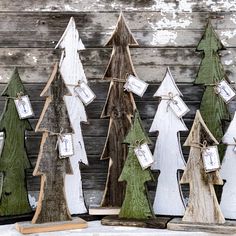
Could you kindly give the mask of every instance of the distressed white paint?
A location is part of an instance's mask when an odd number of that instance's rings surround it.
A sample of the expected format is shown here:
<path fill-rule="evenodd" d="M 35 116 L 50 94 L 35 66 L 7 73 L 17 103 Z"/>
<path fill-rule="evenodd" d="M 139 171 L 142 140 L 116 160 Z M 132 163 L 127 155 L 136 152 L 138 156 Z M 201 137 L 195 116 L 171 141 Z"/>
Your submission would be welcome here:
<path fill-rule="evenodd" d="M 60 47 L 64 50 L 61 57 L 60 66 L 60 71 L 64 81 L 68 88 L 72 96 L 64 96 L 69 116 L 74 132 L 73 137 L 74 151 L 74 155 L 70 157 L 70 160 L 73 171 L 73 175 L 66 175 L 65 180 L 65 189 L 67 200 L 68 207 L 71 214 L 85 213 L 87 210 L 85 206 L 82 188 L 81 173 L 80 174 L 79 162 L 83 162 L 84 164 L 88 164 L 88 162 L 81 129 L 80 122 L 86 122 L 87 118 L 84 106 L 80 100 L 76 95 L 74 91 L 74 87 L 80 81 L 87 83 L 82 64 L 79 57 L 78 50 L 84 49 L 84 46 L 80 38 L 73 18 L 71 18 L 67 27 L 64 33 L 58 43 L 56 47 Z"/>
<path fill-rule="evenodd" d="M 168 105 L 168 95 L 170 91 L 174 95 L 182 96 L 182 95 L 175 83 L 173 78 L 168 68 L 164 78 L 154 97 L 161 97 L 161 101 L 159 105 L 149 132 L 159 131 L 154 152 L 154 162 L 151 168 L 154 170 L 159 170 L 160 174 L 158 180 L 157 188 L 153 207 L 155 214 L 168 215 L 183 215 L 185 210 L 181 194 L 177 177 L 177 170 L 185 168 L 185 163 L 182 152 L 179 135 L 179 131 L 186 131 L 188 130 L 182 119 L 177 117 Z"/>
<path fill-rule="evenodd" d="M 153 33 L 153 38 L 150 44 L 154 46 L 160 45 L 164 45 L 169 43 L 173 43 L 176 44 L 175 41 L 175 40 L 177 37 L 177 32 L 165 30 L 158 30 L 158 31 Z"/>
<path fill-rule="evenodd" d="M 222 31 L 221 34 L 221 40 L 224 45 L 227 46 L 229 45 L 227 41 L 232 38 L 235 37 L 236 34 L 236 30 L 224 30 L 226 31 Z"/>
<path fill-rule="evenodd" d="M 33 196 L 30 195 L 32 194 L 28 194 L 28 197 L 30 205 L 32 209 L 36 209 L 37 206 L 37 202 L 35 197 Z"/>
<path fill-rule="evenodd" d="M 208 6 L 209 7 L 211 11 L 215 12 L 220 11 L 231 11 L 236 9 L 236 2 L 231 0 L 220 0 L 216 2 L 217 1 L 210 0 L 206 0 L 208 1 L 205 1 L 206 6 Z"/>
<path fill-rule="evenodd" d="M 236 153 L 233 149 L 235 148 L 236 141 L 235 143 L 234 138 L 236 138 L 236 114 L 235 112 L 234 117 L 229 126 L 226 133 L 225 134 L 222 139 L 222 142 L 228 145 L 225 154 L 222 164 L 221 170 L 221 174 L 222 178 L 226 180 L 226 182 L 223 188 L 223 191 L 221 199 L 221 203 L 220 205 L 225 218 L 234 219 L 236 219 L 236 170 L 235 172 L 236 166 Z"/>

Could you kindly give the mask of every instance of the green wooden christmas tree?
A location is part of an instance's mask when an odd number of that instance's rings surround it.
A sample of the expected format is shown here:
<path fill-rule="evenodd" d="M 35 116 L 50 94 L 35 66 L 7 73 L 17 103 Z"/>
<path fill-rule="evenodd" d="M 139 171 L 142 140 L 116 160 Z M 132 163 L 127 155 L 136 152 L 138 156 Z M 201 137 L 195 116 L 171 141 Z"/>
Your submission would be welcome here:
<path fill-rule="evenodd" d="M 225 78 L 229 82 L 230 82 L 225 74 L 225 72 L 220 60 L 219 54 L 219 50 L 223 50 L 225 49 L 223 45 L 214 30 L 212 26 L 209 20 L 204 34 L 197 47 L 197 51 L 204 51 L 203 56 L 195 83 L 196 84 L 201 84 L 205 85 L 205 91 L 203 95 L 201 104 L 200 111 L 205 122 L 207 126 L 217 140 L 220 141 L 223 136 L 222 120 L 230 120 L 230 115 L 228 111 L 227 106 L 220 96 L 217 95 L 215 91 L 215 85 Z M 220 144 L 219 149 L 220 156 L 223 156 L 224 150 L 224 146 Z"/>
<path fill-rule="evenodd" d="M 126 191 L 125 198 L 123 203 L 119 214 L 119 218 L 132 219 L 147 219 L 154 218 L 154 214 L 148 198 L 148 195 L 146 185 L 147 181 L 153 180 L 153 177 L 149 169 L 143 170 L 135 154 L 134 149 L 138 143 L 142 144 L 143 143 L 150 143 L 150 140 L 144 130 L 142 126 L 140 117 L 137 111 L 135 115 L 133 124 L 131 128 L 124 141 L 124 142 L 129 144 L 129 149 L 128 156 L 123 169 L 119 178 L 119 181 L 126 181 Z"/>
<path fill-rule="evenodd" d="M 25 145 L 25 130 L 32 130 L 32 127 L 27 119 L 20 120 L 13 98 L 17 96 L 18 93 L 26 94 L 26 92 L 19 75 L 16 67 L 7 86 L 1 95 L 6 97 L 6 101 L 4 110 L 2 115 L 0 119 L 0 131 L 3 131 L 5 134 L 5 139 L 3 148 L 2 153 L 0 159 L 0 171 L 3 175 L 3 181 L 4 182 L 0 183 L 2 188 L 2 192 L 0 196 L 0 216 L 18 215 L 27 213 L 31 212 L 31 208 L 28 201 L 28 196 L 26 186 L 25 170 L 31 167 L 30 163 L 27 156 Z"/>

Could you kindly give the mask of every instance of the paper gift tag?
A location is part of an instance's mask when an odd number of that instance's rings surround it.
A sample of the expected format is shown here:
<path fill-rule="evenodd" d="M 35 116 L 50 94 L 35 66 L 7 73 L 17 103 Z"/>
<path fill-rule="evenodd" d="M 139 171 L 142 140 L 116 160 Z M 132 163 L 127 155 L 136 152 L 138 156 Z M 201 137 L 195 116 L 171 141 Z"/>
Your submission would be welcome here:
<path fill-rule="evenodd" d="M 211 172 L 220 169 L 220 162 L 219 157 L 218 150 L 217 146 L 209 146 L 204 149 L 203 150 L 202 155 L 205 171 L 206 172 Z"/>
<path fill-rule="evenodd" d="M 151 166 L 152 163 L 154 162 L 152 154 L 147 144 L 148 143 L 145 143 L 135 148 L 134 149 L 135 154 L 137 157 L 142 168 L 143 169 L 145 169 Z"/>
<path fill-rule="evenodd" d="M 125 84 L 124 83 L 124 88 L 127 90 L 132 92 L 141 97 L 142 97 L 146 90 L 148 86 L 148 84 L 147 83 L 132 75 L 129 75 Z"/>
<path fill-rule="evenodd" d="M 179 118 L 180 118 L 186 114 L 188 111 L 189 113 L 189 109 L 182 99 L 178 96 L 174 96 L 169 102 L 169 105 L 170 107 Z"/>
<path fill-rule="evenodd" d="M 226 103 L 227 103 L 235 97 L 236 95 L 235 91 L 233 90 L 229 84 L 230 83 L 228 83 L 224 80 L 221 81 L 221 82 L 217 84 L 216 88 L 217 94 L 219 94 L 225 102 Z"/>
<path fill-rule="evenodd" d="M 90 88 L 85 82 L 81 82 L 79 85 L 74 88 L 75 93 L 76 93 L 85 105 L 87 105 L 91 103 L 96 97 L 96 96 L 92 90 Z"/>
<path fill-rule="evenodd" d="M 4 132 L 0 132 L 0 157 L 2 152 L 3 149 L 5 136 Z"/>
<path fill-rule="evenodd" d="M 34 115 L 33 109 L 32 108 L 28 95 L 24 95 L 20 97 L 15 99 L 14 100 L 18 114 L 20 119 L 25 119 L 31 117 L 35 116 Z"/>
<path fill-rule="evenodd" d="M 59 147 L 59 154 L 60 158 L 63 158 L 68 157 L 74 155 L 74 151 L 73 144 L 72 134 L 62 134 L 62 135 L 58 137 Z"/>

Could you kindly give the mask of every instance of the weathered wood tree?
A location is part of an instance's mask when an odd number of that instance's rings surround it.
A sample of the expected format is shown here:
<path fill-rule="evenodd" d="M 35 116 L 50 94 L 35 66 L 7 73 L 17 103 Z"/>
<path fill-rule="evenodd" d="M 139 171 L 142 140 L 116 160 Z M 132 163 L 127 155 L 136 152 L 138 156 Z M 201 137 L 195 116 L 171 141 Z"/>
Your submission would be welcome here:
<path fill-rule="evenodd" d="M 160 171 L 155 197 L 154 204 L 153 206 L 155 214 L 168 215 L 183 215 L 185 209 L 180 188 L 177 171 L 185 169 L 185 163 L 181 148 L 179 131 L 186 131 L 188 130 L 181 117 L 180 119 L 169 106 L 171 101 L 169 96 L 170 92 L 172 96 L 183 96 L 176 85 L 168 67 L 164 78 L 160 86 L 154 95 L 154 97 L 162 97 L 160 102 L 151 127 L 149 132 L 154 132 L 158 131 L 158 136 L 154 152 L 154 162 L 151 169 Z"/>
<path fill-rule="evenodd" d="M 222 185 L 223 183 L 218 171 L 206 173 L 204 169 L 203 160 L 201 155 L 202 147 L 203 142 L 206 141 L 208 145 L 214 145 L 218 144 L 217 140 L 214 137 L 204 122 L 199 111 L 197 110 L 193 125 L 184 146 L 190 146 L 190 151 L 188 161 L 185 170 L 181 179 L 181 184 L 190 184 L 190 192 L 188 205 L 182 221 L 204 223 L 217 223 L 221 224 L 225 222 L 225 220 L 220 208 L 215 192 L 214 185 Z"/>
<path fill-rule="evenodd" d="M 222 98 L 217 95 L 215 91 L 215 85 L 222 80 L 225 79 L 230 83 L 224 71 L 223 65 L 221 64 L 220 57 L 218 51 L 225 49 L 219 38 L 215 32 L 209 20 L 207 25 L 203 36 L 197 47 L 197 51 L 204 51 L 203 56 L 197 76 L 195 84 L 203 84 L 205 87 L 205 91 L 201 102 L 200 111 L 205 122 L 207 126 L 217 140 L 220 141 L 223 136 L 223 132 L 222 121 L 226 119 L 226 120 L 230 120 L 230 115 L 228 111 L 227 107 Z M 219 151 L 221 158 L 223 157 L 225 148 L 224 149 L 224 145 L 219 145 Z"/>
<path fill-rule="evenodd" d="M 227 131 L 223 137 L 222 142 L 227 145 L 227 147 L 220 172 L 222 176 L 222 178 L 226 180 L 226 183 L 224 184 L 223 191 L 221 198 L 221 202 L 220 205 L 225 218 L 234 219 L 236 219 L 236 205 L 235 201 L 236 197 L 236 189 L 235 185 L 236 181 L 236 175 L 235 171 L 236 163 L 236 153 L 235 149 L 236 145 L 236 134 L 235 136 L 236 128 L 236 114 L 235 112 L 234 117 L 229 126 Z"/>
<path fill-rule="evenodd" d="M 133 66 L 129 50 L 129 46 L 138 45 L 125 22 L 123 14 L 121 12 L 120 14 L 117 25 L 111 37 L 106 45 L 109 46 L 113 46 L 113 49 L 111 57 L 104 76 L 104 79 L 111 80 L 106 102 L 104 106 L 101 118 L 111 117 L 106 141 L 101 157 L 101 161 L 109 158 L 109 166 L 105 190 L 101 204 L 104 207 L 120 207 L 123 201 L 125 191 L 125 187 L 124 183 L 119 183 L 118 179 L 120 175 L 127 156 L 127 145 L 122 143 L 131 125 L 131 118 L 136 107 L 132 93 L 124 90 L 124 83 L 127 77 L 127 74 L 136 75 Z"/>
<path fill-rule="evenodd" d="M 149 219 L 155 217 L 148 197 L 148 192 L 146 186 L 147 181 L 153 180 L 153 177 L 149 168 L 144 170 L 142 168 L 135 154 L 134 149 L 138 144 L 149 143 L 151 142 L 142 126 L 140 116 L 136 111 L 133 123 L 130 130 L 125 138 L 124 142 L 129 144 L 129 150 L 127 159 L 125 162 L 124 167 L 119 178 L 119 181 L 126 181 L 126 191 L 125 198 L 123 203 L 119 214 L 119 218 L 132 219 Z"/>
<path fill-rule="evenodd" d="M 73 136 L 74 150 L 75 150 L 74 155 L 70 157 L 70 161 L 73 171 L 73 175 L 66 175 L 65 180 L 65 189 L 68 206 L 71 214 L 76 214 L 83 213 L 87 212 L 84 201 L 82 186 L 81 175 L 79 163 L 82 162 L 87 165 L 88 163 L 87 156 L 83 139 L 80 122 L 87 122 L 87 118 L 84 106 L 80 99 L 75 93 L 74 87 L 78 85 L 79 82 L 83 82 L 87 83 L 87 81 L 80 58 L 77 50 L 83 50 L 84 46 L 80 38 L 79 39 L 79 34 L 76 28 L 75 22 L 73 17 L 71 17 L 67 27 L 56 47 L 59 47 L 63 50 L 59 67 L 60 72 L 66 85 L 72 96 L 65 96 L 65 100 L 69 116 L 74 132 Z"/>
<path fill-rule="evenodd" d="M 59 158 L 58 145 L 58 138 L 65 133 L 71 133 L 72 131 L 65 103 L 63 99 L 63 95 L 68 95 L 68 91 L 58 70 L 58 64 L 56 64 L 48 82 L 40 96 L 47 96 L 45 104 L 36 127 L 36 132 L 43 132 L 41 144 L 36 166 L 33 173 L 34 176 L 41 176 L 41 185 L 38 203 L 35 214 L 31 223 L 41 223 L 72 220 L 67 205 L 64 189 L 64 180 L 66 174 L 72 174 L 69 158 Z"/>
<path fill-rule="evenodd" d="M 26 186 L 26 181 L 25 170 L 31 167 L 30 163 L 27 156 L 25 145 L 25 130 L 32 130 L 32 127 L 27 119 L 20 120 L 14 101 L 14 98 L 18 96 L 18 94 L 22 93 L 26 95 L 26 92 L 19 75 L 17 68 L 15 68 L 13 73 L 8 84 L 2 94 L 6 99 L 5 107 L 0 119 L 0 131 L 5 132 L 5 139 L 3 148 L 2 153 L 0 159 L 0 171 L 3 175 L 3 180 L 0 184 L 2 190 L 0 194 L 0 216 L 18 215 L 27 213 L 31 212 L 31 208 L 28 201 L 28 196 Z"/>

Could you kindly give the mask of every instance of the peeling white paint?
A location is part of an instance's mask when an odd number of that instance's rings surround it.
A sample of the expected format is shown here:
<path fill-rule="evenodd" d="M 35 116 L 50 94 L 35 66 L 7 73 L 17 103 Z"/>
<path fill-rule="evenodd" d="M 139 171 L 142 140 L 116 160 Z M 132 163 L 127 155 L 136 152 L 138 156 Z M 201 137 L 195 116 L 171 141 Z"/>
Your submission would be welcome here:
<path fill-rule="evenodd" d="M 9 53 L 8 51 L 8 55 L 11 56 L 14 54 L 10 52 Z"/>
<path fill-rule="evenodd" d="M 166 30 L 159 30 L 153 34 L 153 38 L 151 44 L 151 45 L 155 46 L 159 44 L 162 45 L 170 43 L 175 44 L 176 44 L 175 40 L 177 37 L 177 32 L 174 32 Z"/>
<path fill-rule="evenodd" d="M 221 34 L 222 37 L 221 40 L 224 45 L 227 46 L 229 45 L 227 41 L 232 38 L 236 35 L 236 29 L 234 30 L 230 30 L 222 31 Z"/>
<path fill-rule="evenodd" d="M 231 65 L 233 62 L 233 60 L 225 60 L 224 63 L 226 65 Z"/>
<path fill-rule="evenodd" d="M 37 59 L 38 60 L 35 56 L 31 57 L 33 58 L 34 63 L 37 63 Z"/>
<path fill-rule="evenodd" d="M 35 197 L 30 195 L 29 193 L 28 196 L 29 202 L 32 208 L 35 209 L 37 206 L 37 202 Z"/>
<path fill-rule="evenodd" d="M 233 14 L 230 19 L 235 25 L 236 23 L 236 14 Z"/>
<path fill-rule="evenodd" d="M 223 0 L 217 1 L 217 4 L 216 1 L 210 0 L 206 0 L 208 1 L 205 1 L 206 6 L 210 7 L 210 10 L 213 11 L 217 12 L 218 11 L 231 11 L 236 10 L 236 1 L 228 0 Z"/>
<path fill-rule="evenodd" d="M 4 79 L 3 78 L 0 74 L 0 81 Z"/>

